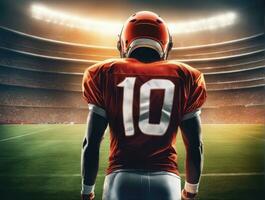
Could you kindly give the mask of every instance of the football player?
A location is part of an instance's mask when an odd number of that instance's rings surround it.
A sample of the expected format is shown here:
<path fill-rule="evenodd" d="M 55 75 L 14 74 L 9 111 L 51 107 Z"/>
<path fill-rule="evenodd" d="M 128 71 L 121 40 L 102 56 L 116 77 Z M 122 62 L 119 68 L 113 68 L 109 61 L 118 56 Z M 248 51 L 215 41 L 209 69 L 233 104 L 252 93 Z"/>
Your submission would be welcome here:
<path fill-rule="evenodd" d="M 199 71 L 183 63 L 167 60 L 168 53 L 172 47 L 172 40 L 167 27 L 163 19 L 153 12 L 143 11 L 131 16 L 126 22 L 119 36 L 118 47 L 122 59 L 109 60 L 95 64 L 85 71 L 83 79 L 83 95 L 88 104 L 89 112 L 87 120 L 87 129 L 83 144 L 82 157 L 82 200 L 94 199 L 94 189 L 99 163 L 99 148 L 107 125 L 109 125 L 110 139 L 110 147 L 109 164 L 104 184 L 103 195 L 103 200 L 169 200 L 194 199 L 198 192 L 203 160 L 203 152 L 201 134 L 200 109 L 206 99 L 206 89 L 203 74 Z M 177 163 L 177 154 L 175 149 L 176 135 L 179 126 L 180 127 L 184 143 L 186 147 L 186 179 L 184 188 L 181 192 L 181 183 Z"/>

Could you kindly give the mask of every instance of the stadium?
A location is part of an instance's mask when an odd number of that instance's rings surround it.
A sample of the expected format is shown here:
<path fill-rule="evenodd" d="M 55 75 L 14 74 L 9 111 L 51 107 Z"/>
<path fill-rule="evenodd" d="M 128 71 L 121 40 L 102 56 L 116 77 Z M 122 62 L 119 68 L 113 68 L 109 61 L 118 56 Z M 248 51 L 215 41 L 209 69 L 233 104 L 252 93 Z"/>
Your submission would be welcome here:
<path fill-rule="evenodd" d="M 4 200 L 21 199 L 78 199 L 80 192 L 80 153 L 88 109 L 81 92 L 81 83 L 84 70 L 91 65 L 103 60 L 120 57 L 116 46 L 117 36 L 128 16 L 139 10 L 152 10 L 160 14 L 169 24 L 169 29 L 173 37 L 174 45 L 168 59 L 184 62 L 204 73 L 208 95 L 207 100 L 202 109 L 203 134 L 205 146 L 205 163 L 200 190 L 199 199 L 206 200 L 239 200 L 264 198 L 265 178 L 264 166 L 265 150 L 264 124 L 265 120 L 265 61 L 264 2 L 260 0 L 250 1 L 206 1 L 202 3 L 192 0 L 191 5 L 187 2 L 166 1 L 153 3 L 149 1 L 129 1 L 125 3 L 118 1 L 109 2 L 93 1 L 41 1 L 41 4 L 31 0 L 15 1 L 0 1 L 0 152 L 0 198 Z M 107 132 L 101 147 L 100 170 L 97 180 L 96 198 L 100 200 L 108 154 L 109 138 Z M 180 169 L 184 179 L 184 163 L 185 153 L 180 134 L 179 133 L 177 145 Z"/>

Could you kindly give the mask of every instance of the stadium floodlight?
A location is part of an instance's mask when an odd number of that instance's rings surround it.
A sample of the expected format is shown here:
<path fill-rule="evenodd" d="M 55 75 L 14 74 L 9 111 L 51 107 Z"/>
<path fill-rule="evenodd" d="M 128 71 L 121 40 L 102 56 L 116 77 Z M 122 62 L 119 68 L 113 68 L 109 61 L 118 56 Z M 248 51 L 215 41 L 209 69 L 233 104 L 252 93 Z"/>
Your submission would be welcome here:
<path fill-rule="evenodd" d="M 31 12 L 33 17 L 37 19 L 56 24 L 58 24 L 74 28 L 86 29 L 90 31 L 101 32 L 104 30 L 104 33 L 114 33 L 116 34 L 118 30 L 120 30 L 122 23 L 109 21 L 104 21 L 91 18 L 83 18 L 63 12 L 51 9 L 45 6 L 37 4 L 35 4 L 31 6 Z"/>
<path fill-rule="evenodd" d="M 212 30 L 228 26 L 234 24 L 236 20 L 237 16 L 238 15 L 234 12 L 226 12 L 226 13 L 213 16 L 208 18 L 191 21 L 175 23 L 169 23 L 169 27 L 170 31 L 174 34 L 178 34 L 185 33 L 195 32 L 207 30 Z"/>
<path fill-rule="evenodd" d="M 31 5 L 31 12 L 33 17 L 37 19 L 56 24 L 67 26 L 73 28 L 78 28 L 101 33 L 110 34 L 118 34 L 122 27 L 123 23 L 116 21 L 104 21 L 96 19 L 90 18 L 83 18 L 70 14 L 60 11 L 54 10 L 42 5 L 36 4 Z M 237 18 L 237 14 L 234 12 L 227 12 L 225 13 L 206 18 L 190 21 L 181 22 L 175 23 L 168 23 L 169 30 L 173 34 L 189 33 L 207 30 L 212 30 L 228 26 L 234 24 Z M 101 31 L 104 30 L 104 32 Z"/>

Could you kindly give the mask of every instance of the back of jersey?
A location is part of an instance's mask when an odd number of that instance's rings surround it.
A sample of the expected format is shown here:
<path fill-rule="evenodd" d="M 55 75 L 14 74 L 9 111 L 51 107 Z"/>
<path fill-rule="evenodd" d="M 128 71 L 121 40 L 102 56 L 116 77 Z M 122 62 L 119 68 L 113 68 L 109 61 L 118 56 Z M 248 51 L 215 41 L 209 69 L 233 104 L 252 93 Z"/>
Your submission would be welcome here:
<path fill-rule="evenodd" d="M 133 59 L 121 59 L 95 65 L 88 69 L 85 74 L 83 84 L 84 96 L 88 103 L 92 105 L 100 108 L 107 118 L 109 122 L 111 143 L 108 173 L 122 169 L 135 169 L 153 171 L 169 171 L 178 174 L 177 167 L 175 145 L 176 134 L 178 126 L 183 119 L 191 117 L 199 113 L 199 109 L 204 102 L 206 97 L 205 86 L 202 74 L 198 71 L 184 64 L 164 61 L 149 63 L 143 63 Z"/>

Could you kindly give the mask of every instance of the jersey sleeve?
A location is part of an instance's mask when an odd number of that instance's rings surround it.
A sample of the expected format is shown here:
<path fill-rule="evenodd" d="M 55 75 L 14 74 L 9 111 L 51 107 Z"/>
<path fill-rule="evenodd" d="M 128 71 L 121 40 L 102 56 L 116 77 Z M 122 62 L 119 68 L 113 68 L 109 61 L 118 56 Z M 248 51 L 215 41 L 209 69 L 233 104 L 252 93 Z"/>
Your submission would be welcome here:
<path fill-rule="evenodd" d="M 83 77 L 82 85 L 82 89 L 83 97 L 88 104 L 89 110 L 94 112 L 104 117 L 106 116 L 105 109 L 103 95 L 103 88 L 102 84 L 103 80 L 103 75 L 100 66 L 96 64 L 92 66 L 87 69 L 86 70 Z"/>
<path fill-rule="evenodd" d="M 188 90 L 187 94 L 188 94 L 185 107 L 184 109 L 184 113 L 181 121 L 186 120 L 199 115 L 201 112 L 201 107 L 204 103 L 206 100 L 207 95 L 206 92 L 206 86 L 203 74 L 201 72 L 197 71 L 194 71 L 197 73 L 192 73 L 192 75 L 190 77 L 186 86 L 186 90 Z"/>

